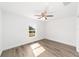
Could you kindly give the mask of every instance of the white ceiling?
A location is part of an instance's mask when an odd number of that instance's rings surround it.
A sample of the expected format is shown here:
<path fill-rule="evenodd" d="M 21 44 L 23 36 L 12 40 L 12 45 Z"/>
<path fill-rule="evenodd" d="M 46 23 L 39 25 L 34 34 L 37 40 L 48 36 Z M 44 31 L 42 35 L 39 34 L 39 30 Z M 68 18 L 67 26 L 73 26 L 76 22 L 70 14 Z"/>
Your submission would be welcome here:
<path fill-rule="evenodd" d="M 50 19 L 55 18 L 59 18 L 68 17 L 75 16 L 77 8 L 77 3 L 75 2 L 69 3 L 67 6 L 65 3 L 65 5 L 61 2 L 0 2 L 0 7 L 4 10 L 5 10 L 19 14 L 23 16 L 26 16 L 31 17 L 36 14 L 38 14 L 46 8 L 47 8 L 47 9 L 49 13 L 49 14 L 53 14 L 55 16 L 50 18 Z M 50 13 L 51 12 L 53 13 Z"/>

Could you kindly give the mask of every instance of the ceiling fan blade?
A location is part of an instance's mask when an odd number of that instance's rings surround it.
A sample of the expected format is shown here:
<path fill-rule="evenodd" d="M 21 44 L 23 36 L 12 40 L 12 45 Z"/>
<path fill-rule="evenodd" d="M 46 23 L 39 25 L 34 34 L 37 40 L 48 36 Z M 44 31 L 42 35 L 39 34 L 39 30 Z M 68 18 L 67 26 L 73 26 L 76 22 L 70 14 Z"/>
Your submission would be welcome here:
<path fill-rule="evenodd" d="M 37 16 L 42 16 L 40 15 L 34 15 Z"/>
<path fill-rule="evenodd" d="M 53 15 L 47 15 L 47 17 L 53 17 Z"/>
<path fill-rule="evenodd" d="M 45 20 L 47 20 L 47 17 L 45 17 Z"/>
<path fill-rule="evenodd" d="M 39 18 L 37 19 L 39 19 L 43 18 L 41 17 Z"/>
<path fill-rule="evenodd" d="M 68 5 L 72 2 L 63 2 L 64 6 Z"/>

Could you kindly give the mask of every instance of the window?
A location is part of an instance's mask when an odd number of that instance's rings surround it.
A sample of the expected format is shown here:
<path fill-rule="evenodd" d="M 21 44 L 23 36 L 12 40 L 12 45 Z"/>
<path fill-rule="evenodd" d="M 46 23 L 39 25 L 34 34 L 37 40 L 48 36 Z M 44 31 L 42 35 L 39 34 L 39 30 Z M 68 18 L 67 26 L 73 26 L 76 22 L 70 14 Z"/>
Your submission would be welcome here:
<path fill-rule="evenodd" d="M 35 36 L 35 28 L 34 28 L 31 26 L 29 26 L 29 37 L 31 37 Z"/>

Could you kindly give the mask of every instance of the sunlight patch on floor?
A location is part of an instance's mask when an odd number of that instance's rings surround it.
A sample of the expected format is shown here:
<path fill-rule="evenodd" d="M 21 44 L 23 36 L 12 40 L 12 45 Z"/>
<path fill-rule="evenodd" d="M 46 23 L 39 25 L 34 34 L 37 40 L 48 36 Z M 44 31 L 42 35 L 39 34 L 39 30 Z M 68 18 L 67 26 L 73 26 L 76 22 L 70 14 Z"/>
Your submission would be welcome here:
<path fill-rule="evenodd" d="M 35 43 L 31 45 L 30 45 L 33 51 L 34 55 L 34 56 L 38 56 L 44 52 L 45 50 L 39 43 Z"/>

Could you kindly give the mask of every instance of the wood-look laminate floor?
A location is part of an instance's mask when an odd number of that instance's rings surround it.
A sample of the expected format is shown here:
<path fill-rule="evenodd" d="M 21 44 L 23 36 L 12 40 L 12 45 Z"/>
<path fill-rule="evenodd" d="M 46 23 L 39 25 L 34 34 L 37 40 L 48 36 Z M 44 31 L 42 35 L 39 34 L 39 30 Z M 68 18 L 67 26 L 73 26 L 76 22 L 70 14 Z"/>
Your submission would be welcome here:
<path fill-rule="evenodd" d="M 79 56 L 77 52 L 76 53 L 76 48 L 71 46 L 60 43 L 53 41 L 49 41 L 51 40 L 43 39 L 45 40 L 41 40 L 37 42 L 32 43 L 27 45 L 28 44 L 24 45 L 14 48 L 4 51 L 3 52 L 1 56 L 4 57 L 78 57 Z"/>

